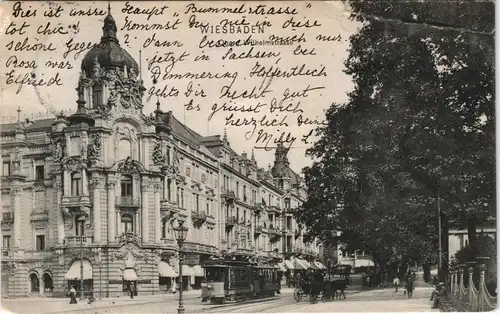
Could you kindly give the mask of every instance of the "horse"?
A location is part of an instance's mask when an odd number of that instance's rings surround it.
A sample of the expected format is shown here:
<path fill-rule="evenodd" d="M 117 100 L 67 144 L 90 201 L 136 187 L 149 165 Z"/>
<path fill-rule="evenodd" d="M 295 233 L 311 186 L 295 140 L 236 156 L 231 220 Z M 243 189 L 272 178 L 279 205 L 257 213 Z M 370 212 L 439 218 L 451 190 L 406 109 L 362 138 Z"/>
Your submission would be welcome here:
<path fill-rule="evenodd" d="M 349 278 L 345 278 L 340 280 L 336 280 L 325 283 L 326 289 L 332 293 L 332 298 L 335 299 L 339 299 L 343 295 L 346 300 L 345 291 L 346 288 L 349 283 Z"/>

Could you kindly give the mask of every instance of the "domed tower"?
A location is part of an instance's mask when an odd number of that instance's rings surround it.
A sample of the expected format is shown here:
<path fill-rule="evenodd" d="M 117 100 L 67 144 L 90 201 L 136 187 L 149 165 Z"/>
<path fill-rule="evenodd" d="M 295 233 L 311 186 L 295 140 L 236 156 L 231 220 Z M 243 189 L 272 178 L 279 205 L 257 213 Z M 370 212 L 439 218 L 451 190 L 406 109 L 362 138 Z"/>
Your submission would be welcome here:
<path fill-rule="evenodd" d="M 283 143 L 278 143 L 275 153 L 275 158 L 274 165 L 271 170 L 276 185 L 281 189 L 288 189 L 290 186 L 290 181 L 289 168 L 290 164 L 287 157 L 288 149 L 286 149 Z"/>
<path fill-rule="evenodd" d="M 142 84 L 142 80 L 138 79 L 139 67 L 137 63 L 131 56 L 131 55 L 120 46 L 117 36 L 117 29 L 115 21 L 110 12 L 110 8 L 108 4 L 108 15 L 105 17 L 102 29 L 103 32 L 100 43 L 87 52 L 81 63 L 81 72 L 78 87 L 82 96 L 82 100 L 85 101 L 85 108 L 90 112 L 97 112 L 108 111 L 115 107 L 121 107 L 125 109 L 135 109 L 140 111 L 143 108 L 142 99 L 145 89 Z"/>

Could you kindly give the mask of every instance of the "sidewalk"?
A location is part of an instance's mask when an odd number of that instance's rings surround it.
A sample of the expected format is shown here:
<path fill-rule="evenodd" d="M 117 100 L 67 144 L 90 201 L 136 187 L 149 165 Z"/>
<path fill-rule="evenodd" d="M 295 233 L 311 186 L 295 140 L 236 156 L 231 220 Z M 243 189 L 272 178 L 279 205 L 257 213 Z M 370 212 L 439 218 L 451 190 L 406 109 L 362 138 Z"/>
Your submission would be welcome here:
<path fill-rule="evenodd" d="M 96 299 L 92 304 L 88 304 L 86 299 L 81 301 L 78 299 L 78 304 L 69 304 L 69 298 L 36 298 L 38 297 L 8 299 L 2 300 L 1 306 L 2 312 L 6 310 L 15 313 L 21 313 L 25 314 L 32 313 L 40 314 L 57 313 L 64 313 L 68 311 L 72 311 L 84 309 L 96 309 L 117 306 L 141 304 L 148 303 L 153 301 L 170 300 L 174 303 L 178 300 L 179 293 L 173 294 L 169 293 L 167 294 L 161 294 L 137 296 L 132 299 L 129 297 L 125 296 L 114 298 L 104 298 L 101 300 Z M 184 299 L 197 299 L 202 295 L 200 290 L 183 291 Z"/>

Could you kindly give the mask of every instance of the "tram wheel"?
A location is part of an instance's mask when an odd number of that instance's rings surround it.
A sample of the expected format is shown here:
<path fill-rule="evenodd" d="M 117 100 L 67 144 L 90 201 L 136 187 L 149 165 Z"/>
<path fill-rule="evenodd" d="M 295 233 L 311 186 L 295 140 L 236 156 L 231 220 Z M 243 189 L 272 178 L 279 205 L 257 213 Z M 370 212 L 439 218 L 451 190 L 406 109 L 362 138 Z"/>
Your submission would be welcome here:
<path fill-rule="evenodd" d="M 304 294 L 302 290 L 302 289 L 299 288 L 295 288 L 294 291 L 294 297 L 297 302 L 301 301 Z"/>

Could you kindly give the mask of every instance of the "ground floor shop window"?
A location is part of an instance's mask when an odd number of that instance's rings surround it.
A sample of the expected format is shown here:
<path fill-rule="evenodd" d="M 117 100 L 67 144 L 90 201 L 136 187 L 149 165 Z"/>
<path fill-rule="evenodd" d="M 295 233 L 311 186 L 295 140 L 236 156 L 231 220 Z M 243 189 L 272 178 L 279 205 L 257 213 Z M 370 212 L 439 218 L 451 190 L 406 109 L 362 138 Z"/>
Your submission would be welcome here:
<path fill-rule="evenodd" d="M 92 296 L 93 292 L 93 279 L 83 280 L 83 286 L 84 296 Z M 67 288 L 68 292 L 72 285 L 73 286 L 77 292 L 77 296 L 79 297 L 81 292 L 81 281 L 79 280 L 68 280 L 68 284 Z"/>
<path fill-rule="evenodd" d="M 159 285 L 161 290 L 170 290 L 172 286 L 173 283 L 175 283 L 175 278 L 167 277 L 159 277 Z"/>

